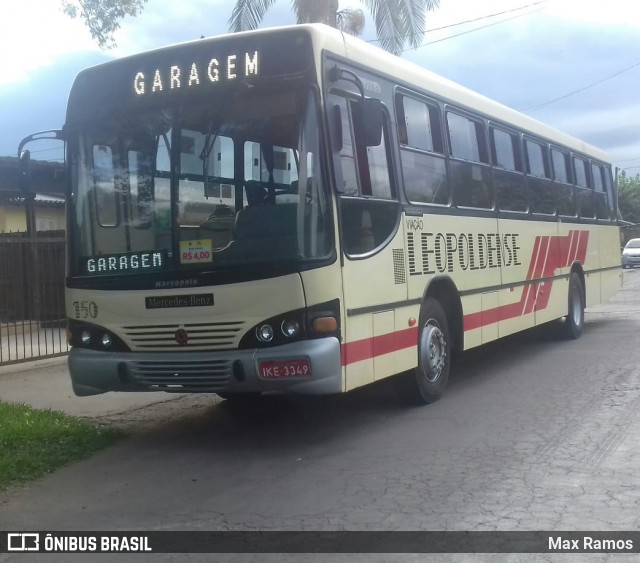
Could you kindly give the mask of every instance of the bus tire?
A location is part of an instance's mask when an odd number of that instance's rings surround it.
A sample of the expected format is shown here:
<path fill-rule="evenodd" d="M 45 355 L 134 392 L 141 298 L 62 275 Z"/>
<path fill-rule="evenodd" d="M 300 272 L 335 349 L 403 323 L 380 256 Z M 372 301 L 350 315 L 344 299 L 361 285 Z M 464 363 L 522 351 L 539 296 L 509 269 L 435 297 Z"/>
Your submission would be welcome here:
<path fill-rule="evenodd" d="M 585 307 L 584 300 L 584 294 L 582 282 L 579 276 L 576 272 L 572 272 L 569 279 L 568 302 L 568 312 L 563 327 L 564 336 L 568 339 L 578 339 L 581 335 L 583 331 L 585 319 L 584 318 L 584 311 Z"/>
<path fill-rule="evenodd" d="M 397 387 L 403 399 L 413 404 L 423 405 L 432 403 L 438 400 L 444 392 L 448 380 L 451 360 L 451 338 L 447 318 L 440 303 L 435 298 L 427 298 L 423 303 L 420 314 L 420 330 L 418 336 L 418 365 L 413 371 L 401 375 Z"/>

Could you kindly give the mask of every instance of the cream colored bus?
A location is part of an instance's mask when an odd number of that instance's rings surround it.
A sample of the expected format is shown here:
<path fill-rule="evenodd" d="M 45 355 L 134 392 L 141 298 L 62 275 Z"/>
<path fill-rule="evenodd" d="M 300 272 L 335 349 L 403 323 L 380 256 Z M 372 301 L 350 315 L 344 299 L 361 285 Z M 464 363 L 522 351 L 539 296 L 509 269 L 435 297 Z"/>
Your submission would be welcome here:
<path fill-rule="evenodd" d="M 440 397 L 449 377 L 451 355 L 531 327 L 566 317 L 564 332 L 576 339 L 583 330 L 584 308 L 609 298 L 621 285 L 620 243 L 611 168 L 603 152 L 361 41 L 322 25 L 256 31 L 203 40 L 118 60 L 80 73 L 71 91 L 65 127 L 69 171 L 67 312 L 71 347 L 69 366 L 75 394 L 84 396 L 110 391 L 207 392 L 234 399 L 269 392 L 324 394 L 344 392 L 396 374 L 413 401 L 430 403 Z"/>

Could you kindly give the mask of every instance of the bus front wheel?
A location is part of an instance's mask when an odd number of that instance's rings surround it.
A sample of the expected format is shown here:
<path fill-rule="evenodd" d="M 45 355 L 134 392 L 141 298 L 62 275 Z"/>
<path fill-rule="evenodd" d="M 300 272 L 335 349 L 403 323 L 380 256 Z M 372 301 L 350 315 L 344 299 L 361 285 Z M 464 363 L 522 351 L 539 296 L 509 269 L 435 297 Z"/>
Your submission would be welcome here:
<path fill-rule="evenodd" d="M 568 304 L 568 312 L 563 326 L 565 338 L 576 339 L 580 337 L 583 331 L 584 325 L 584 295 L 582 283 L 580 277 L 576 272 L 572 272 L 569 279 Z"/>
<path fill-rule="evenodd" d="M 451 340 L 447 318 L 441 305 L 436 299 L 427 298 L 422 305 L 420 316 L 420 331 L 418 337 L 418 365 L 413 371 L 402 375 L 402 379 L 398 381 L 398 388 L 403 398 L 414 404 L 428 404 L 434 402 L 440 398 L 444 392 L 449 376 L 451 357 Z"/>

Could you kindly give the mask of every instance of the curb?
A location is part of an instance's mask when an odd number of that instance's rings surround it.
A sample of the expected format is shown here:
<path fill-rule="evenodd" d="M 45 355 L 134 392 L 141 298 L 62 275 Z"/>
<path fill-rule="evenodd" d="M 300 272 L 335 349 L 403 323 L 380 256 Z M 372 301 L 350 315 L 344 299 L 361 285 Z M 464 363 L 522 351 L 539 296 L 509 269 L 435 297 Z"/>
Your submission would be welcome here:
<path fill-rule="evenodd" d="M 35 369 L 44 368 L 48 366 L 56 366 L 67 362 L 68 353 L 60 356 L 49 358 L 30 360 L 22 361 L 15 363 L 3 365 L 0 366 L 0 376 L 6 374 L 11 374 Z"/>

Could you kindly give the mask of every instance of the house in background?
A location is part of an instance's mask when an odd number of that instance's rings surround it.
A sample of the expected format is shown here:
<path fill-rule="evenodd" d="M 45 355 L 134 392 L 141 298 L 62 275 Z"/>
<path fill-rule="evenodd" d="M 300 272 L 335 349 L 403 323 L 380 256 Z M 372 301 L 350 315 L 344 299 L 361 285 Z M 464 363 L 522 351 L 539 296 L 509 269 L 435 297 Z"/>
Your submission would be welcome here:
<path fill-rule="evenodd" d="M 57 162 L 37 161 L 31 161 L 31 182 L 36 192 L 34 199 L 35 222 L 36 232 L 65 230 L 64 168 L 63 164 Z M 19 186 L 19 159 L 14 157 L 0 157 L 0 233 L 23 232 L 27 231 L 26 199 Z"/>

